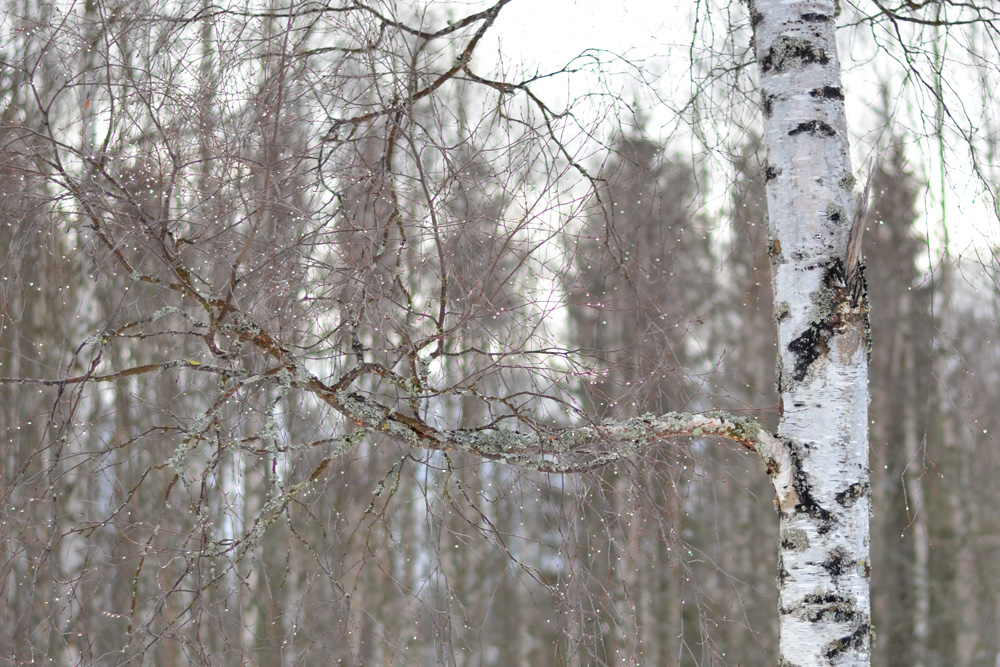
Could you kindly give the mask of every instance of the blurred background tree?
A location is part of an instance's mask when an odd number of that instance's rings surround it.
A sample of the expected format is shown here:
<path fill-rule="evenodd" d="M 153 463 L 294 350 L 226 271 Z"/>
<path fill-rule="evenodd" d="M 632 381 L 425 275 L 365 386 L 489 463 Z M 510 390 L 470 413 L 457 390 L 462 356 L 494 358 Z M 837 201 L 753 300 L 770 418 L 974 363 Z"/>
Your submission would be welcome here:
<path fill-rule="evenodd" d="M 564 109 L 539 92 L 545 75 L 504 70 L 485 48 L 508 1 L 455 9 L 391 3 L 218 5 L 194 0 L 174 3 L 5 3 L 0 54 L 0 241 L 6 249 L 0 286 L 0 662 L 74 664 L 426 664 L 483 665 L 772 664 L 776 650 L 773 492 L 757 458 L 699 437 L 651 447 L 593 472 L 565 477 L 420 441 L 415 448 L 344 414 L 385 407 L 385 424 L 552 435 L 556 428 L 677 410 L 728 409 L 776 427 L 775 354 L 759 133 L 739 115 L 758 113 L 746 78 L 748 19 L 743 10 L 704 16 L 694 34 L 697 45 L 715 48 L 709 24 L 730 43 L 690 67 L 704 87 L 676 117 L 689 130 L 668 132 L 611 88 L 594 86 Z M 941 251 L 936 207 L 945 167 L 912 134 L 953 141 L 963 122 L 946 83 L 958 41 L 995 56 L 996 13 L 982 5 L 966 28 L 959 7 L 866 10 L 844 3 L 842 21 L 861 50 L 866 38 L 896 55 L 886 26 L 903 25 L 908 86 L 930 71 L 921 127 L 897 104 L 886 103 L 861 149 L 880 153 L 866 240 L 872 324 L 873 582 L 878 663 L 994 666 L 1000 654 L 1000 577 L 993 553 L 1000 527 L 988 508 L 997 492 L 998 279 L 996 253 L 961 257 Z M 971 71 L 984 95 L 980 110 L 968 99 L 974 183 L 996 184 L 995 58 L 985 57 Z M 550 78 L 611 70 L 615 59 L 595 51 Z"/>

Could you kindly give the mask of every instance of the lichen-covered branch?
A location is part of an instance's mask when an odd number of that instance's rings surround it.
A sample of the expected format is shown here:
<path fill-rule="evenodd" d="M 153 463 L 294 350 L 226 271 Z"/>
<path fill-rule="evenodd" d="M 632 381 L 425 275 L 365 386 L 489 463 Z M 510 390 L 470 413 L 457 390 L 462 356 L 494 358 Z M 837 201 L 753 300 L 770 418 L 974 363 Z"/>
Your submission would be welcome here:
<path fill-rule="evenodd" d="M 368 435 L 379 434 L 405 446 L 438 451 L 457 451 L 535 471 L 556 474 L 569 474 L 594 470 L 626 458 L 668 439 L 686 437 L 709 437 L 727 439 L 759 454 L 776 488 L 778 507 L 794 507 L 797 501 L 793 481 L 793 462 L 787 447 L 751 418 L 720 412 L 698 414 L 674 412 L 565 427 L 532 427 L 520 430 L 491 426 L 449 429 L 439 428 L 418 417 L 398 410 L 352 388 L 353 382 L 365 375 L 377 375 L 405 389 L 405 379 L 379 364 L 365 363 L 343 374 L 335 383 L 326 383 L 308 371 L 303 362 L 257 326 L 233 327 L 234 334 L 278 362 L 276 366 L 258 374 L 190 360 L 175 360 L 132 367 L 109 373 L 91 373 L 60 379 L 0 378 L 0 384 L 29 384 L 60 387 L 79 384 L 111 382 L 138 375 L 171 370 L 189 370 L 216 374 L 234 383 L 236 387 L 269 379 L 312 394 L 360 427 L 328 456 L 311 476 L 313 480 L 335 459 Z M 127 325 L 93 338 L 103 346 L 132 327 Z"/>
<path fill-rule="evenodd" d="M 660 416 L 650 415 L 585 425 L 526 432 L 497 428 L 439 429 L 416 417 L 395 411 L 358 392 L 331 389 L 313 377 L 306 386 L 332 407 L 352 420 L 359 426 L 384 435 L 402 444 L 432 450 L 457 451 L 541 472 L 564 474 L 593 470 L 630 456 L 665 439 L 689 436 L 702 436 L 728 439 L 758 453 L 763 459 L 776 487 L 779 505 L 795 504 L 795 492 L 792 486 L 791 457 L 781 441 L 762 429 L 758 423 L 750 418 L 717 412 L 703 414 L 669 413 Z"/>

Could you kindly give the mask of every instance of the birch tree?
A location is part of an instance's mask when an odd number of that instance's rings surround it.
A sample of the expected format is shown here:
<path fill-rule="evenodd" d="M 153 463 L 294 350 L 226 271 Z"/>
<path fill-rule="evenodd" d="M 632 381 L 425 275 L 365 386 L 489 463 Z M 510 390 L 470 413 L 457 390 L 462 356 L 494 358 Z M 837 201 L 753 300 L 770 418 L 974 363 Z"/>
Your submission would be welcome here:
<path fill-rule="evenodd" d="M 751 8 L 764 128 L 769 235 L 774 291 L 774 312 L 778 327 L 778 385 L 782 409 L 778 435 L 791 467 L 792 492 L 778 495 L 779 537 L 779 625 L 782 665 L 868 664 L 871 646 L 869 531 L 870 497 L 867 420 L 869 335 L 861 255 L 849 252 L 847 239 L 860 203 L 856 201 L 836 40 L 833 2 L 756 2 Z"/>

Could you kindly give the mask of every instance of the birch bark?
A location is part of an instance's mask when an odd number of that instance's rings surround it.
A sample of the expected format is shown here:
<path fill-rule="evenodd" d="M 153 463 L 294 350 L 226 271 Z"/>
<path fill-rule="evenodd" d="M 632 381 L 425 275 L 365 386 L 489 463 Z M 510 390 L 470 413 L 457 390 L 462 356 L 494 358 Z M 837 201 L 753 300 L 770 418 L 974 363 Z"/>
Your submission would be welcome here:
<path fill-rule="evenodd" d="M 750 4 L 764 120 L 769 238 L 779 342 L 778 381 L 781 403 L 779 436 L 792 458 L 795 493 L 779 501 L 780 529 L 779 566 L 780 665 L 869 665 L 871 647 L 869 537 L 870 492 L 867 429 L 867 324 L 865 299 L 853 304 L 846 280 L 844 260 L 854 200 L 844 102 L 835 39 L 834 1 L 830 0 L 797 1 L 759 0 Z"/>

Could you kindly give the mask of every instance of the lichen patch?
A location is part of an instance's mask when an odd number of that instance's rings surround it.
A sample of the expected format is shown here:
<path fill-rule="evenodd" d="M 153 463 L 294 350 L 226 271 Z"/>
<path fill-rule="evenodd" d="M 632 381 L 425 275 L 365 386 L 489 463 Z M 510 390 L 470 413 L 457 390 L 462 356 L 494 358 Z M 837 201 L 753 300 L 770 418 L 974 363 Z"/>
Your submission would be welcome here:
<path fill-rule="evenodd" d="M 772 70 L 780 72 L 795 67 L 800 67 L 810 64 L 828 65 L 829 58 L 824 49 L 818 47 L 808 40 L 785 36 L 780 36 L 774 40 L 760 64 L 762 73 L 766 73 Z"/>

